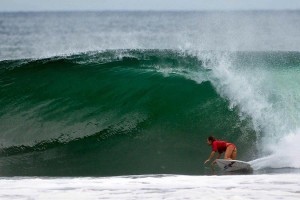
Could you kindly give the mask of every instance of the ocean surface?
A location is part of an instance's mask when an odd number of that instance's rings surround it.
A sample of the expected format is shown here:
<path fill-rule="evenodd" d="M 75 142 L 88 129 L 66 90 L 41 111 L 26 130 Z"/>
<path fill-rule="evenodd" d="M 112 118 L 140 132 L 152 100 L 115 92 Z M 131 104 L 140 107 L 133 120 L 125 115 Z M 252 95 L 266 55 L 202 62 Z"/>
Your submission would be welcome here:
<path fill-rule="evenodd" d="M 57 198 L 82 199 L 81 193 L 92 199 L 106 198 L 117 199 L 226 199 L 265 199 L 269 195 L 271 199 L 300 199 L 300 147 L 298 143 L 300 136 L 300 11 L 189 12 L 107 12 L 38 12 L 0 13 L 0 199 L 53 199 L 53 195 Z M 249 162 L 255 170 L 250 174 L 225 174 L 216 167 L 213 171 L 209 165 L 203 165 L 212 148 L 205 143 L 209 135 L 235 143 L 238 150 L 238 159 Z"/>

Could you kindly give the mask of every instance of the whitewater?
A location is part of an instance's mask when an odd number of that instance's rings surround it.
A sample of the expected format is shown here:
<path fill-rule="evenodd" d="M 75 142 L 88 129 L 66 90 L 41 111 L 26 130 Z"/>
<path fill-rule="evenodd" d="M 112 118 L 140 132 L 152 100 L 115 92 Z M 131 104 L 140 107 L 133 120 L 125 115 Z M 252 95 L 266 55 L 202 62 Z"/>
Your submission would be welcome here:
<path fill-rule="evenodd" d="M 299 175 L 284 174 L 286 175 L 275 175 L 232 176 L 204 176 L 200 177 L 196 176 L 170 175 L 162 175 L 119 177 L 91 178 L 33 178 L 9 179 L 4 182 L 1 179 L 0 186 L 1 184 L 0 195 L 1 199 L 51 199 L 55 198 L 62 199 L 229 199 L 299 199 Z M 37 184 L 34 186 L 31 184 Z"/>
<path fill-rule="evenodd" d="M 298 141 L 300 137 L 300 43 L 298 39 L 300 23 L 300 12 L 296 11 L 187 12 L 47 12 L 25 13 L 0 13 L 0 199 L 11 199 L 176 199 L 300 199 L 300 161 Z M 206 144 L 206 137 L 213 134 L 218 138 L 233 142 L 238 148 L 238 159 L 249 162 L 255 171 L 249 174 L 226 174 L 219 170 L 203 165 L 211 150 Z"/>

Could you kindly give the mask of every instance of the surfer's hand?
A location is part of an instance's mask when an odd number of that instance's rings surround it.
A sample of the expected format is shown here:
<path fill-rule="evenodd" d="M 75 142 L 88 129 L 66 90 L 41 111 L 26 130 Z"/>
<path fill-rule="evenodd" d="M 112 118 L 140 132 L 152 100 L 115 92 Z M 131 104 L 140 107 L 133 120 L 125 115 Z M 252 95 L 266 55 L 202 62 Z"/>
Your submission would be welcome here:
<path fill-rule="evenodd" d="M 215 165 L 216 164 L 216 160 L 214 160 L 211 165 Z"/>
<path fill-rule="evenodd" d="M 209 159 L 205 161 L 204 164 L 205 164 L 210 161 Z"/>

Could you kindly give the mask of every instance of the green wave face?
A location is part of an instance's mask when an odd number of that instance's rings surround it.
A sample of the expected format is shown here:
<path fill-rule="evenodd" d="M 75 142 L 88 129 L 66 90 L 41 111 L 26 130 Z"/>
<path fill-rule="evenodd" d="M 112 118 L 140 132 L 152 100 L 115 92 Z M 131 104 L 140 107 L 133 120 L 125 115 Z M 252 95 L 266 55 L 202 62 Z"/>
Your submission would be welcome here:
<path fill-rule="evenodd" d="M 1 141 L 0 175 L 85 176 L 97 176 L 164 173 L 189 174 L 205 174 L 210 172 L 209 167 L 202 164 L 212 150 L 206 143 L 207 136 L 211 135 L 235 143 L 238 148 L 238 159 L 249 161 L 268 151 L 257 146 L 266 140 L 274 139 L 274 143 L 283 136 L 282 129 L 292 131 L 298 127 L 299 109 L 296 102 L 299 98 L 300 53 L 294 52 L 181 52 L 169 50 L 113 50 L 109 51 L 81 53 L 77 55 L 36 60 L 0 61 L 0 135 Z"/>

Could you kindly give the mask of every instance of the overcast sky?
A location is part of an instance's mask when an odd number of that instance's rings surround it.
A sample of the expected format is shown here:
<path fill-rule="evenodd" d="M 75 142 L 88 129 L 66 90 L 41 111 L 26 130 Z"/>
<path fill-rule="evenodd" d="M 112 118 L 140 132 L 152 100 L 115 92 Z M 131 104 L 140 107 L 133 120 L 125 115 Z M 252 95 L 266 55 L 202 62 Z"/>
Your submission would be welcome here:
<path fill-rule="evenodd" d="M 300 0 L 0 0 L 0 11 L 41 11 L 82 10 L 271 10 L 300 9 Z"/>

